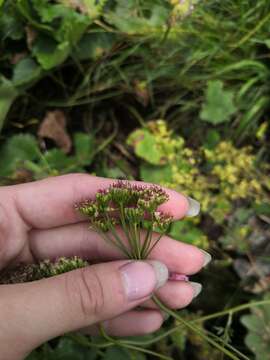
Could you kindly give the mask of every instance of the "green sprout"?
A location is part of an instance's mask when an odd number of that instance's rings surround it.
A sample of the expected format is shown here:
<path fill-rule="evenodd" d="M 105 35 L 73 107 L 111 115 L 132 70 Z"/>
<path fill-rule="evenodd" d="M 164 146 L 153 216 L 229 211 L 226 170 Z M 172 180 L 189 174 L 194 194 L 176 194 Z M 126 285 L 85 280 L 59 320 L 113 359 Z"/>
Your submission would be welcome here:
<path fill-rule="evenodd" d="M 159 206 L 168 201 L 169 197 L 167 193 L 161 188 L 153 185 L 148 187 L 136 185 L 132 185 L 124 181 L 118 181 L 106 189 L 99 190 L 93 200 L 86 200 L 76 205 L 76 207 L 82 214 L 87 216 L 90 222 L 90 227 L 100 234 L 104 240 L 114 245 L 126 256 L 131 259 L 146 259 L 162 237 L 164 235 L 168 233 L 171 224 L 173 220 L 172 216 L 159 210 Z M 116 226 L 120 226 L 123 231 L 125 239 L 121 238 L 119 234 L 116 230 Z M 159 232 L 158 238 L 153 239 L 153 232 Z"/>

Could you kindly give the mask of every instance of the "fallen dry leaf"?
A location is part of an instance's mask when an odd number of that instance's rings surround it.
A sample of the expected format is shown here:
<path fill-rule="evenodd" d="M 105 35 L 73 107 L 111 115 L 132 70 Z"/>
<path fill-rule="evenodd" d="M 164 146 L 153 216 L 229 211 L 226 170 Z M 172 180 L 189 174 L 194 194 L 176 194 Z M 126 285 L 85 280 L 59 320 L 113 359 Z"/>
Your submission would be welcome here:
<path fill-rule="evenodd" d="M 58 146 L 67 154 L 71 149 L 72 145 L 71 139 L 67 132 L 66 127 L 66 119 L 65 115 L 61 110 L 57 110 L 47 112 L 45 117 L 41 123 L 39 128 L 38 133 L 39 138 L 48 138 L 53 140 L 56 144 Z"/>

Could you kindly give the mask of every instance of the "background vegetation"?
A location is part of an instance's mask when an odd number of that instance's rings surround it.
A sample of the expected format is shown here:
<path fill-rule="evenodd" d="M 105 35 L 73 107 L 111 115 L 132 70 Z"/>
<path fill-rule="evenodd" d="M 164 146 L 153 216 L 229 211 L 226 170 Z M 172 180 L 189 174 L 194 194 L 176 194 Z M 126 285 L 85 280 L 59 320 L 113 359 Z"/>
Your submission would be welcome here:
<path fill-rule="evenodd" d="M 0 0 L 0 181 L 2 185 L 19 183 L 70 172 L 86 172 L 100 176 L 124 179 L 140 179 L 165 185 L 192 196 L 202 203 L 202 212 L 199 219 L 179 221 L 171 228 L 171 235 L 176 239 L 197 245 L 212 253 L 214 260 L 211 266 L 196 278 L 204 284 L 204 293 L 186 310 L 180 312 L 187 321 L 197 321 L 204 333 L 211 331 L 245 355 L 239 358 L 269 360 L 270 342 L 270 315 L 269 290 L 270 268 L 269 142 L 270 68 L 270 4 L 268 0 L 181 1 L 151 0 L 57 0 Z M 226 359 L 224 355 L 212 349 L 200 336 L 183 328 L 170 331 L 175 325 L 169 318 L 162 330 L 156 334 L 143 338 L 145 353 L 117 346 L 94 348 L 86 338 L 75 339 L 67 338 L 57 339 L 32 353 L 28 360 L 71 359 L 152 359 L 151 350 L 175 359 Z M 256 302 L 265 299 L 264 305 L 257 306 Z"/>

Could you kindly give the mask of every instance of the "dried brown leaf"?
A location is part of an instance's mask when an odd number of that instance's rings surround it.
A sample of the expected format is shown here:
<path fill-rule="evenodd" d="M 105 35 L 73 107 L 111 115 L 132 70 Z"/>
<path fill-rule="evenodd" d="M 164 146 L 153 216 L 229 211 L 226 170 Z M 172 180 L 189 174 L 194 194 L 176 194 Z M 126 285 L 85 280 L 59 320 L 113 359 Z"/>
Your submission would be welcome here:
<path fill-rule="evenodd" d="M 39 128 L 38 133 L 39 138 L 48 138 L 53 140 L 56 144 L 58 146 L 67 154 L 71 149 L 72 145 L 71 139 L 67 132 L 66 127 L 66 119 L 65 115 L 62 111 L 58 110 L 47 112 L 45 117 L 42 122 Z"/>

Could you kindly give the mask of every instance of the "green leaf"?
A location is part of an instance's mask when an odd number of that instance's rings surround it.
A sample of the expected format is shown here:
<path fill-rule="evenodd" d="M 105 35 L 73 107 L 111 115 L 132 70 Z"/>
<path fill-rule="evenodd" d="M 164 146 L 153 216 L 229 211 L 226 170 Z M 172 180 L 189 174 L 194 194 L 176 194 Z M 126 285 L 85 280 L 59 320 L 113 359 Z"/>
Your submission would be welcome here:
<path fill-rule="evenodd" d="M 61 337 L 56 348 L 52 349 L 49 344 L 43 344 L 41 351 L 35 351 L 30 354 L 25 360 L 96 360 L 97 356 L 97 351 L 98 350 L 79 345 L 74 341 L 65 337 Z"/>
<path fill-rule="evenodd" d="M 74 159 L 72 157 L 68 157 L 61 149 L 56 149 L 56 148 L 48 151 L 44 154 L 41 160 L 41 162 L 51 170 L 56 170 L 60 172 L 60 173 L 64 173 L 66 168 L 71 167 L 75 165 Z"/>
<path fill-rule="evenodd" d="M 161 184 L 167 182 L 169 182 L 168 183 L 172 181 L 172 170 L 171 165 L 159 166 L 155 166 L 143 163 L 140 167 L 140 177 L 143 181 L 156 183 L 157 184 Z"/>
<path fill-rule="evenodd" d="M 268 360 L 270 352 L 270 332 L 269 328 L 270 318 L 270 295 L 269 293 L 265 295 L 264 300 L 269 300 L 269 304 L 263 306 L 251 308 L 251 314 L 242 316 L 241 321 L 243 325 L 247 328 L 248 334 L 245 339 L 246 344 L 255 355 L 257 360 Z"/>
<path fill-rule="evenodd" d="M 192 221 L 192 220 L 187 219 L 185 220 L 177 221 L 172 224 L 169 235 L 170 236 L 175 239 L 201 248 L 206 249 L 210 246 L 209 245 L 207 237 Z"/>
<path fill-rule="evenodd" d="M 107 349 L 107 350 L 104 357 L 102 358 L 105 360 L 131 360 L 128 350 L 126 350 L 120 347 L 114 346 Z"/>
<path fill-rule="evenodd" d="M 214 125 L 217 125 L 224 122 L 229 121 L 231 117 L 237 110 L 234 104 L 233 100 L 234 94 L 232 91 L 224 90 L 223 87 L 223 82 L 218 80 L 213 81 L 209 81 L 207 86 L 205 103 L 203 105 L 202 110 L 200 114 L 200 118 L 204 121 L 208 122 Z"/>
<path fill-rule="evenodd" d="M 41 67 L 37 65 L 37 63 L 32 59 L 28 57 L 23 59 L 15 65 L 12 80 L 13 83 L 16 87 L 24 85 L 33 83 L 34 81 L 38 80 L 41 74 Z"/>
<path fill-rule="evenodd" d="M 264 215 L 269 217 L 270 215 L 270 204 L 265 202 L 260 204 L 255 204 L 254 207 L 255 211 L 257 215 Z"/>
<path fill-rule="evenodd" d="M 0 75 L 0 132 L 1 132 L 5 119 L 12 104 L 18 95 L 18 93 L 11 81 Z"/>
<path fill-rule="evenodd" d="M 133 146 L 136 155 L 141 158 L 154 165 L 158 165 L 163 163 L 163 153 L 159 147 L 157 141 L 156 137 L 152 134 L 146 129 L 139 129 L 131 133 L 127 140 L 127 144 Z"/>
<path fill-rule="evenodd" d="M 208 149 L 214 149 L 218 144 L 221 140 L 221 138 L 219 132 L 215 130 L 211 129 L 207 131 L 206 138 L 204 143 L 204 147 L 206 147 Z"/>
<path fill-rule="evenodd" d="M 107 52 L 111 50 L 112 47 L 115 42 L 115 38 L 112 34 L 106 33 L 90 33 L 84 35 L 79 42 L 75 48 L 74 55 L 77 59 L 82 60 L 92 59 L 95 60 L 103 55 Z"/>
<path fill-rule="evenodd" d="M 25 33 L 23 23 L 14 9 L 6 2 L 3 7 L 0 14 L 0 38 L 4 40 L 7 38 L 9 38 L 13 40 L 19 40 L 23 38 Z"/>
<path fill-rule="evenodd" d="M 70 52 L 70 45 L 68 41 L 60 43 L 58 43 L 53 39 L 47 36 L 43 35 L 39 35 L 38 39 L 35 42 L 32 49 L 33 54 L 35 55 L 42 68 L 46 70 L 49 70 L 64 62 L 68 56 Z"/>
<path fill-rule="evenodd" d="M 32 161 L 39 157 L 39 151 L 36 139 L 32 135 L 26 134 L 20 134 L 12 137 L 7 141 L 0 151 L 1 164 L 0 171 L 0 176 L 8 176 L 12 174 L 19 166 L 23 166 L 25 160 Z"/>
<path fill-rule="evenodd" d="M 94 20 L 100 16 L 102 14 L 104 6 L 105 6 L 108 1 L 109 0 L 102 0 L 98 1 L 94 0 L 83 0 L 85 10 L 89 17 Z"/>
<path fill-rule="evenodd" d="M 152 4 L 145 4 L 145 12 L 139 11 L 137 2 L 132 1 L 118 0 L 116 8 L 112 11 L 105 15 L 107 21 L 121 31 L 129 34 L 144 33 L 148 31 L 152 31 L 158 28 L 162 29 L 167 20 L 169 15 L 169 11 L 166 7 L 158 5 Z M 163 31 L 155 33 L 162 35 Z"/>
<path fill-rule="evenodd" d="M 268 39 L 264 41 L 265 45 L 270 49 L 270 39 Z"/>
<path fill-rule="evenodd" d="M 94 153 L 95 147 L 95 139 L 93 135 L 89 134 L 80 133 L 76 133 L 74 137 L 75 154 L 77 162 L 81 165 L 82 165 L 86 166 L 91 164 L 93 160 Z"/>

